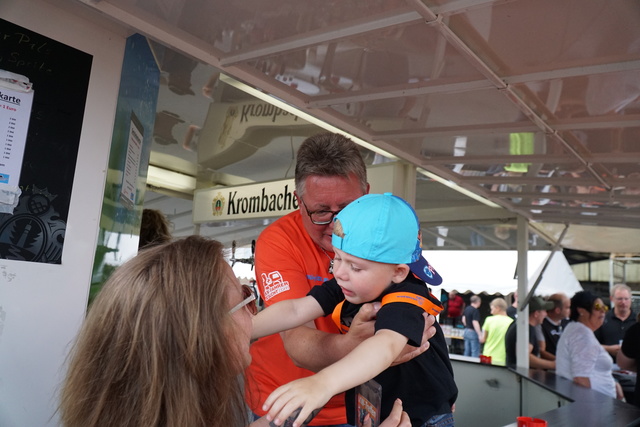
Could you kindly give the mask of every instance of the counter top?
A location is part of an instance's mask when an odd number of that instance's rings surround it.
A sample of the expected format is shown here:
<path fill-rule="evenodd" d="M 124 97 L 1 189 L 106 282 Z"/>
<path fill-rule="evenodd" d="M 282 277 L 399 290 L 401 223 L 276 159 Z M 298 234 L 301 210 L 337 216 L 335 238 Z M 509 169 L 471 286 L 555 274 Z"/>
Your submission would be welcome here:
<path fill-rule="evenodd" d="M 546 420 L 549 426 L 576 427 L 596 426 L 621 427 L 640 426 L 640 407 L 620 401 L 588 388 L 582 387 L 567 379 L 558 376 L 551 372 L 535 369 L 525 370 L 520 368 L 512 370 L 517 374 L 573 402 L 556 409 L 534 416 Z M 518 427 L 515 422 L 504 427 Z"/>

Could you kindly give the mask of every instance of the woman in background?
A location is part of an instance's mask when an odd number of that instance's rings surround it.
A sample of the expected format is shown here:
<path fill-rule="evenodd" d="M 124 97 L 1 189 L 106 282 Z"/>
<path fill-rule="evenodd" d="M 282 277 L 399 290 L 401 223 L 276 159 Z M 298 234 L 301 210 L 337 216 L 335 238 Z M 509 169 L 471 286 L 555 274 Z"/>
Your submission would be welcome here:
<path fill-rule="evenodd" d="M 139 244 L 137 249 L 141 249 L 150 245 L 168 242 L 172 238 L 170 230 L 170 224 L 167 218 L 161 211 L 152 209 L 143 209 L 141 223 Z"/>
<path fill-rule="evenodd" d="M 222 244 L 197 236 L 190 237 L 147 248 L 117 269 L 109 279 L 92 304 L 71 354 L 67 375 L 62 388 L 59 409 L 62 426 L 73 427 L 111 426 L 143 427 L 164 426 L 184 427 L 249 426 L 249 414 L 244 401 L 244 370 L 250 362 L 249 347 L 253 316 L 257 311 L 254 294 L 249 287 L 240 285 L 231 268 L 224 258 Z M 410 426 L 410 422 L 399 401 L 391 415 L 380 427 Z M 251 427 L 268 426 L 266 419 L 262 418 L 252 423 Z"/>
<path fill-rule="evenodd" d="M 556 374 L 571 380 L 577 384 L 593 389 L 614 398 L 622 398 L 622 391 L 615 381 L 612 375 L 613 363 L 609 355 L 595 338 L 594 332 L 603 324 L 605 315 L 608 308 L 599 298 L 587 291 L 582 291 L 575 294 L 571 299 L 571 321 L 566 327 L 557 344 L 556 359 Z"/>

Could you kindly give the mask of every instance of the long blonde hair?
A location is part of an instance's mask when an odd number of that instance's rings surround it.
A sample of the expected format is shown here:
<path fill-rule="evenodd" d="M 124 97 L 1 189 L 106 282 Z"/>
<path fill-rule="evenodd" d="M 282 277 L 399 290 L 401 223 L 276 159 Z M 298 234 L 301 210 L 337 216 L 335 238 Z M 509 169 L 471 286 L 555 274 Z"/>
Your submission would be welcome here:
<path fill-rule="evenodd" d="M 181 426 L 246 426 L 248 422 L 243 397 L 243 356 L 232 353 L 237 346 L 230 341 L 234 324 L 229 313 L 228 291 L 222 246 L 219 242 L 195 236 L 146 249 L 117 269 L 92 304 L 70 357 L 68 373 L 62 389 L 59 409 L 63 426 L 71 427 L 110 426 Z"/>

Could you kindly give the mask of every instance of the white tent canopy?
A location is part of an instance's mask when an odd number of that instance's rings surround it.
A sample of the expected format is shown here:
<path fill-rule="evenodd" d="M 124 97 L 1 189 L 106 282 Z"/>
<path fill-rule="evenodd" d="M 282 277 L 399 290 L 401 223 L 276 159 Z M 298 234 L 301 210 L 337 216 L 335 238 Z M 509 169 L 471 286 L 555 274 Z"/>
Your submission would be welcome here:
<path fill-rule="evenodd" d="M 422 253 L 443 278 L 443 283 L 439 287 L 447 291 L 456 290 L 460 293 L 471 292 L 477 294 L 481 293 L 506 295 L 516 291 L 517 287 L 516 269 L 517 261 L 517 251 L 453 251 L 447 250 L 439 251 L 429 250 Z M 557 292 L 563 292 L 570 297 L 583 289 L 562 252 L 556 252 L 551 259 L 534 294 L 542 296 L 547 296 Z M 552 251 L 528 251 L 529 290 L 533 285 Z"/>

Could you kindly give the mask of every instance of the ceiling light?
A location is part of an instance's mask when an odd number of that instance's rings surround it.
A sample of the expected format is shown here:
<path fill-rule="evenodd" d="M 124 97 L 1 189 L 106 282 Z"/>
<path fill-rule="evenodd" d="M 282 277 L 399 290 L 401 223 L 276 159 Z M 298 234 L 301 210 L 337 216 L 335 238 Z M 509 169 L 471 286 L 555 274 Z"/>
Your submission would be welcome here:
<path fill-rule="evenodd" d="M 152 165 L 148 166 L 147 184 L 156 187 L 162 188 L 192 195 L 194 190 L 196 187 L 196 178 L 192 176 L 162 168 Z"/>

